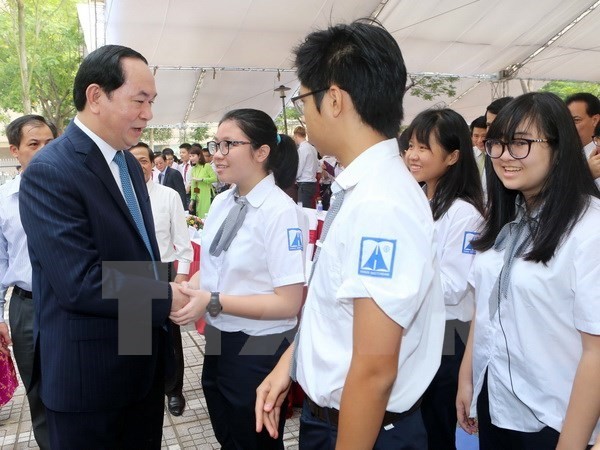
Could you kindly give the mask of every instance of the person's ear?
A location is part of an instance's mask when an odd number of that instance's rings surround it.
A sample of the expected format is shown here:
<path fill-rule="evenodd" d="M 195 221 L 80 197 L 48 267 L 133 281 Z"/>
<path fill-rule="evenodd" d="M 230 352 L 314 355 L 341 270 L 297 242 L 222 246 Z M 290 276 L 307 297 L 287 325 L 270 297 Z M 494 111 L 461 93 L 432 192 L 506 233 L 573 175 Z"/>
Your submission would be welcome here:
<path fill-rule="evenodd" d="M 453 165 L 459 160 L 460 154 L 460 150 L 456 149 L 446 157 L 446 162 L 448 166 L 452 166 Z"/>
<path fill-rule="evenodd" d="M 254 150 L 253 149 L 253 154 L 254 158 L 257 162 L 262 163 L 267 160 L 271 150 L 269 146 L 265 144 Z"/>
<path fill-rule="evenodd" d="M 323 101 L 327 101 L 331 112 L 334 117 L 338 117 L 341 113 L 343 109 L 346 100 L 344 97 L 344 91 L 336 85 L 332 85 L 323 97 Z"/>
<path fill-rule="evenodd" d="M 86 105 L 89 106 L 90 110 L 95 113 L 99 112 L 101 96 L 106 95 L 102 89 L 98 84 L 93 83 L 89 85 L 86 89 Z"/>

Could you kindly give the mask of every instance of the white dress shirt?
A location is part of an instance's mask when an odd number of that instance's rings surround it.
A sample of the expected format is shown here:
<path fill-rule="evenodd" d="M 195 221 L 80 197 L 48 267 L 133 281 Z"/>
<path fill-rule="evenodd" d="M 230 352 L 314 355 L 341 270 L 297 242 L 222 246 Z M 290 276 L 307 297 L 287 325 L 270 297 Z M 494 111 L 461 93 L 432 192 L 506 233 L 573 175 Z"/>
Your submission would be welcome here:
<path fill-rule="evenodd" d="M 476 252 L 471 248 L 470 243 L 478 234 L 478 229 L 482 220 L 481 215 L 473 205 L 461 199 L 456 199 L 446 213 L 435 222 L 435 226 L 438 242 L 437 254 L 440 267 L 442 288 L 446 307 L 446 320 L 452 320 L 457 319 L 464 322 L 472 320 L 474 309 L 474 292 L 468 281 L 471 265 Z"/>
<path fill-rule="evenodd" d="M 339 408 L 343 390 L 352 357 L 353 339 L 354 302 L 358 298 L 372 298 L 387 316 L 404 328 L 398 364 L 398 373 L 386 409 L 393 412 L 404 412 L 414 405 L 429 385 L 440 364 L 445 323 L 445 314 L 437 261 L 433 219 L 426 197 L 400 158 L 396 138 L 378 143 L 361 154 L 338 176 L 332 185 L 334 193 L 345 190 L 344 201 L 323 243 L 309 288 L 300 326 L 297 355 L 297 379 L 308 396 L 320 406 Z M 382 189 L 381 180 L 386 180 L 386 186 Z"/>
<path fill-rule="evenodd" d="M 600 334 L 600 242 L 600 200 L 593 199 L 589 208 L 557 249 L 554 256 L 546 265 L 516 258 L 513 263 L 507 299 L 501 299 L 494 316 L 490 318 L 490 296 L 503 266 L 504 252 L 492 249 L 476 255 L 469 280 L 475 288 L 476 300 L 476 313 L 473 349 L 473 377 L 474 393 L 470 414 L 476 415 L 476 403 L 487 370 L 491 421 L 498 427 L 525 432 L 536 432 L 547 426 L 560 432 L 565 418 L 575 375 L 582 353 L 581 332 L 596 335 Z M 598 423 L 590 443 L 592 443 L 600 430 Z"/>
<path fill-rule="evenodd" d="M 32 291 L 32 272 L 27 243 L 27 238 L 20 219 L 18 194 L 22 175 L 18 175 L 13 179 L 0 186 L 0 322 L 4 322 L 4 309 L 6 290 L 11 286 L 16 286 L 28 291 Z"/>
<path fill-rule="evenodd" d="M 296 179 L 297 182 L 316 182 L 316 175 L 319 169 L 319 166 L 317 150 L 307 141 L 302 141 L 298 147 L 298 152 L 299 160 Z"/>
<path fill-rule="evenodd" d="M 178 266 L 177 273 L 182 274 L 189 275 L 190 265 L 193 258 L 193 250 L 186 221 L 186 216 L 181 203 L 181 199 L 176 191 L 168 187 L 155 183 L 150 179 L 147 184 L 154 220 L 156 236 L 162 262 L 169 262 L 178 261 Z"/>
<path fill-rule="evenodd" d="M 487 197 L 487 184 L 485 168 L 485 163 L 484 165 L 484 169 L 480 175 L 481 185 L 482 183 L 482 188 L 484 196 L 484 201 Z M 477 146 L 473 146 L 473 150 L 476 162 L 481 155 L 484 155 L 484 162 L 485 160 L 485 153 L 480 150 Z M 479 170 L 479 165 L 478 168 Z"/>
<path fill-rule="evenodd" d="M 234 189 L 228 190 L 216 196 L 210 208 L 202 235 L 201 258 L 201 277 L 200 286 L 204 290 L 232 295 L 257 295 L 274 293 L 274 288 L 305 282 L 304 263 L 304 254 L 308 233 L 308 220 L 304 213 L 275 183 L 272 173 L 258 183 L 246 196 L 248 210 L 242 225 L 227 251 L 223 251 L 218 257 L 210 255 L 209 250 L 215 235 L 234 204 Z M 291 329 L 298 323 L 296 318 L 276 320 L 257 320 L 230 315 L 223 313 L 215 317 L 205 316 L 207 322 L 220 330 L 230 332 L 240 331 L 253 336 L 281 333 Z"/>
<path fill-rule="evenodd" d="M 191 174 L 192 170 L 192 166 L 190 162 L 188 161 L 187 163 L 183 163 L 179 164 L 178 169 L 182 176 L 186 190 L 186 192 L 190 190 L 189 189 L 191 185 L 192 178 Z"/>
<path fill-rule="evenodd" d="M 593 151 L 595 151 L 597 147 L 592 140 L 591 142 L 586 145 L 583 150 L 586 158 L 586 163 Z M 600 178 L 595 178 L 595 182 L 600 189 Z"/>

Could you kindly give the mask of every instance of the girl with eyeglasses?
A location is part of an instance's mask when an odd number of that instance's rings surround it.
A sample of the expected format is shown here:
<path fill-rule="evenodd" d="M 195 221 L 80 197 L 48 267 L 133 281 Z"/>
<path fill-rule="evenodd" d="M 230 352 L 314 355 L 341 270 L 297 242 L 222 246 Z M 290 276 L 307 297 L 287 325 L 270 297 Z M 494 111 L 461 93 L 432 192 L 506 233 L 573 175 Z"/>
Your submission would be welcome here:
<path fill-rule="evenodd" d="M 503 108 L 487 132 L 486 151 L 491 158 L 494 171 L 488 179 L 488 209 L 482 235 L 471 244 L 477 251 L 470 278 L 476 294 L 476 312 L 460 372 L 457 411 L 460 427 L 471 433 L 479 429 L 480 450 L 499 449 L 584 449 L 594 441 L 600 429 L 600 273 L 600 206 L 599 193 L 588 170 L 576 129 L 568 109 L 560 98 L 551 93 L 529 93 L 516 98 Z"/>
<path fill-rule="evenodd" d="M 214 197 L 203 233 L 199 276 L 192 277 L 188 286 L 199 289 L 184 288 L 183 292 L 190 297 L 190 303 L 171 317 L 176 324 L 186 324 L 204 316 L 207 323 L 205 332 L 206 346 L 202 377 L 202 385 L 215 435 L 223 449 L 266 450 L 284 448 L 282 439 L 286 413 L 285 403 L 282 407 L 278 439 L 272 439 L 266 430 L 258 434 L 255 430 L 255 413 L 256 389 L 273 368 L 294 337 L 298 313 L 303 298 L 304 274 L 304 245 L 308 232 L 308 221 L 303 212 L 282 190 L 294 182 L 299 158 L 294 143 L 289 136 L 279 134 L 273 121 L 266 113 L 251 108 L 229 111 L 220 122 L 214 141 L 208 144 L 220 180 L 236 186 Z"/>
<path fill-rule="evenodd" d="M 191 173 L 191 180 L 190 190 L 191 200 L 189 208 L 190 212 L 203 219 L 209 209 L 213 192 L 213 188 L 212 183 L 217 182 L 217 177 L 210 163 L 206 162 L 201 148 L 193 146 L 190 152 L 193 165 Z"/>
<path fill-rule="evenodd" d="M 469 244 L 476 235 L 483 215 L 483 196 L 479 174 L 473 151 L 469 129 L 462 116 L 450 109 L 424 111 L 418 115 L 403 133 L 404 160 L 416 180 L 422 184 L 431 206 L 438 243 L 437 252 L 446 309 L 446 329 L 444 347 L 440 368 L 423 397 L 421 408 L 424 423 L 428 433 L 428 444 L 430 449 L 442 450 L 449 449 L 455 450 L 456 422 L 456 409 L 454 405 L 457 391 L 458 373 L 474 308 L 474 297 L 467 280 L 475 252 Z"/>

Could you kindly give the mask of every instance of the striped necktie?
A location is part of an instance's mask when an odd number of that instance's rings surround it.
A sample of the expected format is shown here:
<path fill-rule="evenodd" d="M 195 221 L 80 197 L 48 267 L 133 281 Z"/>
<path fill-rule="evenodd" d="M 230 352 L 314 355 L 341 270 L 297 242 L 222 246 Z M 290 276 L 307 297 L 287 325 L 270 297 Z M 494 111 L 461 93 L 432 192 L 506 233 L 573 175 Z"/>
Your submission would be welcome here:
<path fill-rule="evenodd" d="M 150 242 L 140 209 L 136 199 L 131 180 L 128 170 L 123 151 L 117 151 L 113 160 L 119 168 L 119 174 L 126 203 L 138 230 L 153 261 L 154 257 Z"/>

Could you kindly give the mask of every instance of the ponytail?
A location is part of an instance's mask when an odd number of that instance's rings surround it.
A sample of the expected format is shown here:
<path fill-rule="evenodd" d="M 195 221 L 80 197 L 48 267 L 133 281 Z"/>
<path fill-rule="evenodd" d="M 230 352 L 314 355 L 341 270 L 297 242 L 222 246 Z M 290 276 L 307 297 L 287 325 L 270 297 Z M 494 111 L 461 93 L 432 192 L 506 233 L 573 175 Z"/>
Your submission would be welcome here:
<path fill-rule="evenodd" d="M 275 149 L 272 148 L 267 161 L 267 169 L 273 173 L 277 186 L 284 190 L 290 187 L 295 182 L 299 160 L 298 154 L 294 140 L 289 136 L 285 134 L 278 134 L 277 139 L 278 143 Z"/>

